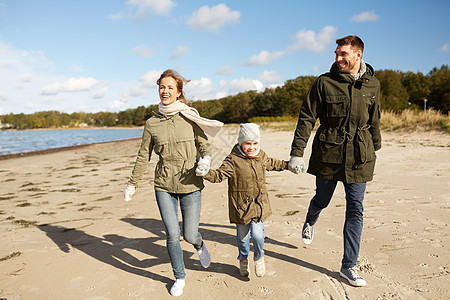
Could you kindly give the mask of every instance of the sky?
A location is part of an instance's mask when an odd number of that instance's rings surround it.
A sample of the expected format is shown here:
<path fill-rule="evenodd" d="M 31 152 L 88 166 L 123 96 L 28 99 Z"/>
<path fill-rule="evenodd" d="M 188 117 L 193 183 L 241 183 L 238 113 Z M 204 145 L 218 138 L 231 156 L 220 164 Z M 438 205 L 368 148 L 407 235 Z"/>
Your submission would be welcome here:
<path fill-rule="evenodd" d="M 427 74 L 434 68 L 450 63 L 450 0 L 393 0 L 361 1 L 245 0 L 227 1 L 129 0 L 0 0 L 0 114 L 19 113 L 29 114 L 40 111 L 81 112 L 116 112 L 140 106 L 148 106 L 159 102 L 156 80 L 165 69 L 174 69 L 190 82 L 184 86 L 186 98 L 191 101 L 216 99 L 250 90 L 262 92 L 267 88 L 279 86 L 299 76 L 317 76 L 329 70 L 334 60 L 335 39 L 350 35 L 358 35 L 365 43 L 363 59 L 377 70 L 386 69 Z"/>

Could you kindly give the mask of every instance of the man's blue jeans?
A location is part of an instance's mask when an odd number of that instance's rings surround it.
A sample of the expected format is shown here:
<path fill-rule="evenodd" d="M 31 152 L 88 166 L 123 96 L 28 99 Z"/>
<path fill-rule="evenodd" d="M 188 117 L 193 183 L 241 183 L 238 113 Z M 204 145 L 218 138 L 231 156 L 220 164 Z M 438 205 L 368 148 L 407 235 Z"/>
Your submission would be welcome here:
<path fill-rule="evenodd" d="M 185 278 L 183 255 L 180 243 L 180 228 L 178 218 L 178 201 L 180 204 L 182 218 L 183 236 L 186 241 L 194 246 L 197 250 L 201 249 L 203 243 L 201 234 L 198 231 L 201 208 L 201 191 L 185 194 L 177 194 L 160 191 L 155 191 L 157 202 L 163 223 L 165 227 L 167 240 L 167 246 L 168 252 L 175 278 L 177 279 L 181 279 Z"/>
<path fill-rule="evenodd" d="M 344 245 L 344 255 L 342 261 L 342 268 L 350 268 L 356 266 L 359 253 L 361 236 L 363 225 L 363 200 L 366 187 L 366 182 L 360 183 L 343 183 L 346 195 L 346 209 L 345 222 L 343 231 Z M 314 225 L 319 217 L 320 212 L 329 205 L 337 184 L 337 181 L 323 179 L 316 176 L 316 194 L 311 200 L 307 215 L 306 220 L 310 225 Z"/>
<path fill-rule="evenodd" d="M 237 225 L 237 242 L 239 253 L 238 260 L 244 260 L 248 258 L 250 249 L 250 236 L 253 242 L 254 260 L 259 260 L 265 254 L 263 249 L 264 245 L 265 232 L 264 231 L 265 227 L 263 222 L 257 222 L 251 221 L 251 223 L 246 225 Z"/>

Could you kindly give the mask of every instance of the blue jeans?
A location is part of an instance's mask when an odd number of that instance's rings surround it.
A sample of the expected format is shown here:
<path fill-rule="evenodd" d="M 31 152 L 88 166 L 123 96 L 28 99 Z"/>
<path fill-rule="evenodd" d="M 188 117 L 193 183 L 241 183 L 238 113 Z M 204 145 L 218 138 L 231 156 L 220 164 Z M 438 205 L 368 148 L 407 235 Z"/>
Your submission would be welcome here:
<path fill-rule="evenodd" d="M 254 260 L 259 260 L 265 254 L 263 249 L 264 245 L 265 232 L 264 231 L 265 227 L 263 222 L 257 222 L 251 221 L 251 223 L 247 225 L 237 225 L 237 244 L 239 252 L 238 260 L 244 260 L 248 258 L 250 249 L 250 236 L 253 242 Z"/>
<path fill-rule="evenodd" d="M 344 246 L 344 255 L 342 261 L 342 268 L 350 268 L 356 266 L 359 253 L 361 236 L 363 225 L 363 202 L 366 185 L 366 182 L 360 183 L 343 183 L 346 195 L 346 209 L 345 222 L 343 230 Z M 337 184 L 337 181 L 323 179 L 316 176 L 316 194 L 311 200 L 307 215 L 306 220 L 310 225 L 314 225 L 319 217 L 320 212 L 329 205 L 333 194 Z"/>
<path fill-rule="evenodd" d="M 178 201 L 180 205 L 182 217 L 183 231 L 183 236 L 186 241 L 194 246 L 196 250 L 201 249 L 203 243 L 201 234 L 198 231 L 201 207 L 201 192 L 198 191 L 186 194 L 178 194 L 159 191 L 155 191 L 157 202 L 163 223 L 164 223 L 167 240 L 167 248 L 174 275 L 176 279 L 181 279 L 185 278 L 183 255 L 180 243 L 180 228 L 178 220 Z"/>

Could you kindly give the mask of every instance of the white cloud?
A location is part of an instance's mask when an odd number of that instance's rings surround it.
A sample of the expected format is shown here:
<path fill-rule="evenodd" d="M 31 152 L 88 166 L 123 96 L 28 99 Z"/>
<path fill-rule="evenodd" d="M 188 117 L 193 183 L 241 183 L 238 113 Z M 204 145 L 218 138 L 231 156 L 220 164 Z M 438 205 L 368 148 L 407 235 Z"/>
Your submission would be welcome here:
<path fill-rule="evenodd" d="M 447 53 L 450 53 L 450 43 L 448 43 L 444 44 L 440 49 L 439 47 L 439 51 Z"/>
<path fill-rule="evenodd" d="M 26 83 L 31 81 L 32 77 L 33 76 L 29 73 L 25 74 L 22 74 L 17 77 L 17 80 L 21 83 Z"/>
<path fill-rule="evenodd" d="M 31 102 L 27 102 L 26 104 L 25 102 L 25 107 L 28 109 L 34 109 L 35 108 L 35 104 Z"/>
<path fill-rule="evenodd" d="M 83 71 L 83 67 L 79 64 L 74 64 L 76 63 L 70 65 L 70 70 L 74 72 L 81 72 Z"/>
<path fill-rule="evenodd" d="M 226 66 L 222 66 L 217 69 L 215 73 L 217 75 L 233 75 L 235 74 L 232 68 L 228 65 Z"/>
<path fill-rule="evenodd" d="M 313 52 L 323 52 L 326 50 L 326 46 L 334 40 L 335 34 L 337 32 L 337 28 L 331 26 L 327 26 L 318 34 L 311 30 L 301 29 L 296 35 L 296 41 L 293 45 L 289 46 L 286 50 L 287 53 L 292 53 L 304 49 L 309 50 Z"/>
<path fill-rule="evenodd" d="M 125 106 L 126 102 L 122 100 L 116 100 L 109 103 L 108 106 L 111 111 L 119 111 Z"/>
<path fill-rule="evenodd" d="M 20 73 L 28 73 L 32 69 L 48 69 L 53 67 L 53 63 L 45 56 L 44 52 L 40 51 L 25 51 L 14 48 L 0 41 L 0 67 L 12 69 Z"/>
<path fill-rule="evenodd" d="M 182 55 L 188 52 L 189 52 L 189 47 L 185 46 L 178 46 L 175 51 L 172 52 L 171 57 L 173 59 L 183 59 L 186 57 Z"/>
<path fill-rule="evenodd" d="M 333 41 L 337 28 L 331 26 L 327 26 L 318 34 L 311 30 L 301 29 L 296 35 L 296 39 L 295 43 L 289 46 L 285 50 L 274 52 L 262 51 L 258 54 L 253 56 L 248 60 L 240 63 L 242 65 L 250 67 L 267 65 L 274 61 L 279 59 L 286 55 L 305 49 L 314 52 L 324 52 L 328 44 Z"/>
<path fill-rule="evenodd" d="M 125 18 L 126 16 L 123 12 L 119 12 L 119 13 L 108 15 L 108 17 L 107 18 L 111 20 L 119 20 Z"/>
<path fill-rule="evenodd" d="M 212 80 L 209 78 L 204 77 L 199 80 L 192 80 L 187 84 L 185 85 L 184 89 L 185 95 L 187 99 L 196 100 L 207 100 L 212 98 L 213 96 L 212 91 Z"/>
<path fill-rule="evenodd" d="M 135 97 L 145 96 L 147 94 L 147 90 L 143 88 L 130 88 L 126 93 L 128 96 Z"/>
<path fill-rule="evenodd" d="M 250 67 L 255 66 L 261 66 L 266 65 L 277 59 L 281 58 L 284 54 L 284 52 L 282 51 L 275 52 L 271 53 L 267 51 L 261 51 L 260 53 L 251 57 L 248 61 L 244 61 L 239 64 Z"/>
<path fill-rule="evenodd" d="M 375 11 L 364 11 L 359 14 L 352 16 L 352 19 L 351 17 L 350 21 L 357 22 L 377 22 L 379 19 L 379 15 L 376 14 Z"/>
<path fill-rule="evenodd" d="M 139 79 L 145 87 L 155 87 L 157 86 L 156 82 L 162 74 L 163 70 L 153 70 L 155 71 L 150 71 L 143 75 L 139 77 Z"/>
<path fill-rule="evenodd" d="M 136 12 L 133 19 L 146 19 L 150 14 L 163 15 L 168 15 L 173 7 L 176 5 L 172 0 L 127 0 L 126 4 L 135 8 L 136 8 Z"/>
<path fill-rule="evenodd" d="M 92 97 L 96 99 L 100 99 L 104 98 L 107 92 L 108 92 L 108 88 L 106 87 L 104 88 L 102 88 L 96 91 L 92 94 Z"/>
<path fill-rule="evenodd" d="M 212 7 L 206 5 L 202 7 L 191 16 L 187 22 L 190 28 L 197 30 L 217 30 L 224 26 L 228 24 L 234 24 L 239 22 L 240 15 L 240 11 L 232 11 L 224 4 L 220 4 Z"/>
<path fill-rule="evenodd" d="M 6 92 L 2 91 L 0 91 L 0 101 L 6 101 L 8 98 Z"/>
<path fill-rule="evenodd" d="M 257 80 L 250 78 L 245 78 L 241 77 L 240 79 L 236 79 L 229 82 L 228 84 L 228 88 L 229 94 L 236 94 L 240 92 L 245 92 L 250 90 L 254 90 L 262 92 L 264 87 L 262 83 L 258 80 Z"/>
<path fill-rule="evenodd" d="M 155 54 L 149 49 L 146 46 L 142 45 L 140 46 L 138 46 L 132 49 L 131 48 L 131 53 L 137 54 L 138 55 L 144 58 L 147 58 L 155 56 Z"/>
<path fill-rule="evenodd" d="M 90 90 L 100 82 L 92 77 L 81 77 L 79 78 L 71 78 L 64 82 L 57 82 L 46 86 L 42 88 L 41 94 L 46 95 L 55 95 L 64 92 L 74 92 Z"/>
<path fill-rule="evenodd" d="M 283 79 L 283 77 L 274 70 L 270 71 L 265 70 L 262 74 L 258 75 L 258 80 L 262 82 L 267 84 L 271 84 L 280 83 Z"/>

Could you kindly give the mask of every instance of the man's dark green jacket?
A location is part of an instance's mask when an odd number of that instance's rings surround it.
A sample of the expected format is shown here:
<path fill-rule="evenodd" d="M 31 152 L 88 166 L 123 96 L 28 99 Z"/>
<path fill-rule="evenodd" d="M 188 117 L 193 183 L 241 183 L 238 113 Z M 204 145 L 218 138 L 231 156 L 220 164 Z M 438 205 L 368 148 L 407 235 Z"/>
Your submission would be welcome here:
<path fill-rule="evenodd" d="M 346 183 L 365 182 L 372 180 L 376 158 L 375 151 L 381 148 L 380 120 L 380 84 L 378 79 L 374 77 L 374 69 L 366 63 L 366 71 L 357 81 L 352 75 L 340 73 L 335 62 L 328 73 L 323 74 L 316 79 L 302 104 L 291 150 L 291 156 L 303 157 L 305 147 L 317 119 L 321 120 L 320 125 L 314 137 L 308 169 L 309 173 L 325 179 L 341 181 Z"/>

